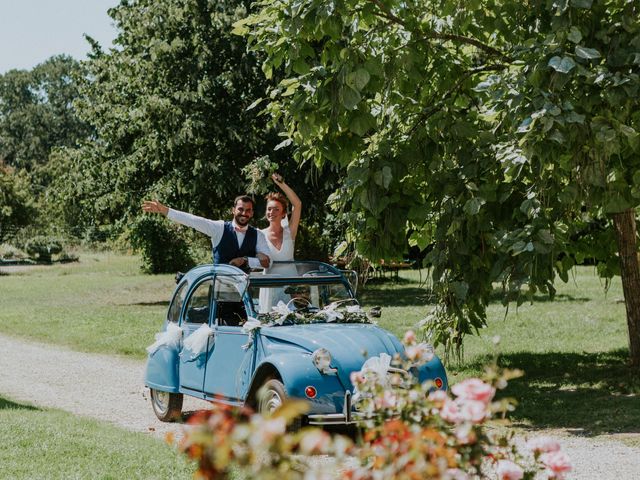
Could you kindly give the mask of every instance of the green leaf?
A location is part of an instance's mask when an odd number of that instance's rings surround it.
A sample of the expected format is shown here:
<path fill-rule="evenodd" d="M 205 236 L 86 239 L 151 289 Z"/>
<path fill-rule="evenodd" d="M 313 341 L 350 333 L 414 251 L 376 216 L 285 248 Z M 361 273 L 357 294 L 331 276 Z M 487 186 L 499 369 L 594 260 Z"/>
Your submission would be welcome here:
<path fill-rule="evenodd" d="M 246 109 L 246 111 L 252 110 L 254 108 L 261 103 L 264 99 L 265 98 L 259 98 L 250 104 Z"/>
<path fill-rule="evenodd" d="M 464 282 L 455 281 L 450 283 L 451 288 L 458 302 L 462 303 L 466 300 L 469 288 L 468 283 Z"/>
<path fill-rule="evenodd" d="M 577 44 L 583 39 L 582 35 L 580 31 L 577 27 L 573 26 L 572 26 L 569 33 L 567 37 L 568 40 L 576 44 Z"/>
<path fill-rule="evenodd" d="M 575 111 L 571 111 L 571 112 L 564 116 L 566 123 L 575 123 L 584 124 L 585 118 L 585 116 L 577 113 Z"/>
<path fill-rule="evenodd" d="M 601 54 L 595 49 L 588 48 L 580 46 L 581 45 L 576 45 L 575 49 L 575 53 L 578 57 L 589 60 L 602 57 Z"/>
<path fill-rule="evenodd" d="M 348 74 L 346 80 L 347 85 L 355 90 L 360 91 L 366 86 L 370 79 L 370 75 L 368 71 L 364 68 L 360 68 L 355 71 Z"/>
<path fill-rule="evenodd" d="M 471 216 L 475 215 L 479 213 L 481 207 L 486 203 L 485 199 L 478 197 L 474 197 L 466 202 L 463 208 L 463 210 L 466 214 Z"/>
<path fill-rule="evenodd" d="M 576 65 L 573 59 L 566 56 L 564 57 L 555 56 L 549 60 L 548 65 L 558 72 L 561 73 L 567 73 L 573 69 Z"/>
<path fill-rule="evenodd" d="M 374 117 L 370 113 L 366 112 L 362 112 L 358 111 L 353 117 L 349 125 L 349 130 L 358 135 L 362 137 L 370 130 L 376 126 L 376 122 Z"/>
<path fill-rule="evenodd" d="M 357 106 L 361 99 L 360 93 L 352 88 L 345 85 L 341 92 L 341 102 L 344 107 L 348 110 L 354 110 Z"/>

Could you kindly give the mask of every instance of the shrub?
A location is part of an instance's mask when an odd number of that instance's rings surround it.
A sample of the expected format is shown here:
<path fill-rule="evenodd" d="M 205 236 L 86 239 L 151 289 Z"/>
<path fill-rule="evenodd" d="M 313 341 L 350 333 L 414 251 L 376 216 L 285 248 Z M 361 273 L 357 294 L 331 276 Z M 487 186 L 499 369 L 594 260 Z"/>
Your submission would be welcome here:
<path fill-rule="evenodd" d="M 514 407 L 510 399 L 494 400 L 496 389 L 505 388 L 507 380 L 520 375 L 518 371 L 498 371 L 495 366 L 487 370 L 487 380 L 469 379 L 452 386 L 453 398 L 443 391 L 434 390 L 430 382 L 418 383 L 398 374 L 388 374 L 386 369 L 364 368 L 359 372 L 354 372 L 352 379 L 360 412 L 365 415 L 365 432 L 358 444 L 342 436 L 332 436 L 319 428 L 305 428 L 295 433 L 287 432 L 286 426 L 306 410 L 305 402 L 298 400 L 289 401 L 267 417 L 224 406 L 196 414 L 190 421 L 191 426 L 180 443 L 180 449 L 198 462 L 198 474 L 206 479 L 227 478 L 231 475 L 244 474 L 247 478 L 287 480 L 313 478 L 333 478 L 366 480 L 427 478 L 456 480 L 478 478 L 518 479 L 549 478 L 562 479 L 572 467 L 556 441 L 530 441 L 523 450 L 516 446 L 512 433 L 504 429 L 487 428 L 487 421 L 498 416 L 503 416 Z M 432 350 L 424 344 L 418 344 L 410 331 L 405 337 L 407 359 L 394 358 L 392 365 L 409 369 L 412 363 L 432 354 Z M 319 461 L 309 455 L 330 455 L 335 461 Z M 384 364 L 382 357 L 375 357 L 379 365 Z"/>
<path fill-rule="evenodd" d="M 194 266 L 195 262 L 186 243 L 181 237 L 176 227 L 166 222 L 164 218 L 159 218 L 148 216 L 143 216 L 138 219 L 131 229 L 129 237 L 133 248 L 141 253 L 143 262 L 142 268 L 145 272 L 154 274 L 163 273 L 174 273 L 178 271 L 185 271 Z"/>
<path fill-rule="evenodd" d="M 27 259 L 28 257 L 27 253 L 20 249 L 16 247 L 9 244 L 0 244 L 0 259 L 7 260 L 16 260 L 21 261 Z"/>
<path fill-rule="evenodd" d="M 62 251 L 62 244 L 60 240 L 54 237 L 42 236 L 37 236 L 28 240 L 25 245 L 25 249 L 30 256 L 35 260 L 45 263 L 52 263 L 52 255 L 56 255 Z"/>

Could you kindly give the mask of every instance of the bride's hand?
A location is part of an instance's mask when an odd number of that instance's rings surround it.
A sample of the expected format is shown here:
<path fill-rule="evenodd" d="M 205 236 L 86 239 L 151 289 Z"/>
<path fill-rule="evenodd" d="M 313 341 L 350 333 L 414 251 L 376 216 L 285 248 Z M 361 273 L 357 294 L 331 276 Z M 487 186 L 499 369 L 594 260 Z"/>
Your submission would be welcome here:
<path fill-rule="evenodd" d="M 277 184 L 281 184 L 284 183 L 284 179 L 283 178 L 280 174 L 276 173 L 273 173 L 271 177 L 273 181 Z"/>

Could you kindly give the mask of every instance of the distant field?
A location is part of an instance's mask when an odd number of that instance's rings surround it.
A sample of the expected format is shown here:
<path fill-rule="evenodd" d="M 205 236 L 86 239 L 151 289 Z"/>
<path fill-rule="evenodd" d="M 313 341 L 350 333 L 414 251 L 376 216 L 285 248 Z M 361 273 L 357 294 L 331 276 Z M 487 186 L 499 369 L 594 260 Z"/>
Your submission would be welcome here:
<path fill-rule="evenodd" d="M 568 284 L 559 283 L 554 301 L 542 296 L 536 296 L 533 304 L 526 303 L 517 309 L 512 305 L 506 318 L 504 309 L 498 300 L 489 307 L 488 326 L 480 335 L 466 338 L 463 362 L 448 359 L 447 366 L 452 383 L 469 376 L 481 374 L 484 365 L 499 353 L 501 365 L 525 370 L 527 376 L 511 383 L 507 393 L 520 401 L 520 406 L 513 418 L 524 425 L 540 427 L 574 428 L 590 432 L 640 432 L 640 379 L 626 368 L 627 338 L 625 311 L 619 279 L 615 279 L 607 293 L 592 268 L 580 267 Z M 80 263 L 31 268 L 7 275 L 0 275 L 0 332 L 68 346 L 76 350 L 125 355 L 141 359 L 162 323 L 174 285 L 173 275 L 142 275 L 137 257 L 99 253 L 80 253 Z M 427 292 L 422 283 L 427 273 L 423 271 L 402 271 L 398 281 L 375 279 L 358 293 L 364 308 L 381 304 L 383 312 L 380 324 L 400 336 L 428 313 Z M 497 347 L 492 341 L 495 337 L 501 338 Z"/>

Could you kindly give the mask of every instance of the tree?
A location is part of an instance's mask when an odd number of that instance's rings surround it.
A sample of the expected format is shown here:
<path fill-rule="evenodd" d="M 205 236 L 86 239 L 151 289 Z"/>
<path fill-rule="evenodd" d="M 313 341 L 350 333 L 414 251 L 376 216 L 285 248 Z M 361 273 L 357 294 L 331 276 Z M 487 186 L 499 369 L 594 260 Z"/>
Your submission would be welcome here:
<path fill-rule="evenodd" d="M 36 211 L 34 207 L 34 203 L 29 193 L 29 182 L 28 177 L 24 171 L 17 172 L 12 168 L 5 165 L 0 162 L 0 243 L 2 243 L 14 230 L 29 224 Z"/>
<path fill-rule="evenodd" d="M 553 295 L 556 276 L 566 280 L 570 268 L 586 257 L 594 258 L 603 277 L 619 272 L 610 212 L 622 229 L 622 218 L 629 219 L 623 258 L 634 257 L 632 221 L 637 200 L 638 83 L 640 58 L 638 6 L 630 0 L 572 0 L 520 2 L 509 0 L 438 1 L 350 0 L 339 2 L 281 0 L 261 3 L 259 12 L 236 24 L 235 33 L 246 35 L 252 49 L 267 56 L 262 67 L 267 77 L 282 71 L 282 80 L 267 93 L 265 109 L 294 142 L 297 161 L 341 165 L 348 174 L 336 197 L 353 218 L 350 240 L 363 252 L 372 258 L 397 255 L 405 241 L 430 250 L 428 257 L 439 302 L 429 318 L 434 341 L 461 348 L 463 336 L 485 325 L 485 311 L 496 281 L 502 284 L 504 304 L 516 298 L 519 303 L 539 291 Z M 640 366 L 638 322 L 629 314 L 631 361 Z M 628 311 L 639 310 L 625 288 Z M 638 261 L 626 262 L 631 270 Z"/>
<path fill-rule="evenodd" d="M 73 101 L 78 97 L 77 84 L 83 74 L 83 70 L 79 62 L 68 56 L 61 55 L 52 57 L 30 70 L 12 70 L 0 76 L 0 157 L 7 165 L 32 171 L 47 162 L 50 153 L 54 147 L 75 146 L 78 141 L 90 136 L 90 130 L 77 116 L 73 107 Z"/>
<path fill-rule="evenodd" d="M 305 201 L 314 192 L 303 188 L 305 176 L 296 171 L 297 164 L 289 161 L 289 149 L 284 145 L 273 151 L 281 141 L 275 130 L 267 128 L 267 117 L 250 108 L 253 101 L 264 94 L 267 83 L 255 54 L 246 52 L 246 40 L 231 34 L 231 24 L 247 15 L 250 1 L 212 2 L 197 0 L 173 0 L 161 2 L 137 0 L 122 3 L 109 11 L 119 32 L 114 42 L 118 47 L 106 53 L 94 41 L 94 50 L 86 67 L 89 73 L 77 105 L 83 119 L 95 127 L 97 138 L 78 149 L 60 151 L 55 160 L 56 184 L 54 189 L 67 225 L 76 232 L 94 232 L 98 238 L 121 233 L 132 225 L 148 225 L 137 220 L 142 199 L 157 197 L 174 207 L 212 218 L 227 218 L 231 201 L 247 186 L 240 170 L 253 160 L 266 154 L 280 165 L 280 170 Z M 325 201 L 321 201 L 313 220 L 321 219 Z M 315 193 L 326 191 L 322 180 Z"/>

